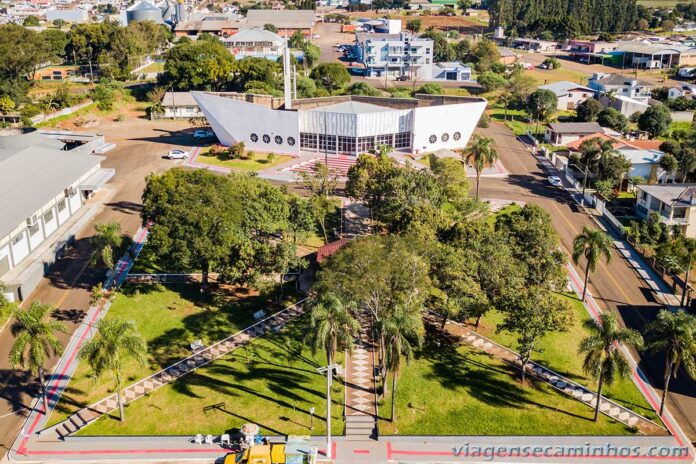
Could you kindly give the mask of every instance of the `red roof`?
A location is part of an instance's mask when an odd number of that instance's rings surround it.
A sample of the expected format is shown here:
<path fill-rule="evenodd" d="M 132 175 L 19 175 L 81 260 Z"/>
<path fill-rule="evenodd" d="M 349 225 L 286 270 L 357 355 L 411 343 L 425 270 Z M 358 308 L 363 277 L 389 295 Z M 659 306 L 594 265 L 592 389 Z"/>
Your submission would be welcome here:
<path fill-rule="evenodd" d="M 652 150 L 658 150 L 661 145 L 664 142 L 660 140 L 633 140 L 629 142 L 631 146 L 641 149 Z"/>
<path fill-rule="evenodd" d="M 321 263 L 322 261 L 336 253 L 339 250 L 344 247 L 349 243 L 351 239 L 344 238 L 327 244 L 319 248 L 317 255 L 317 262 Z"/>
<path fill-rule="evenodd" d="M 574 151 L 580 151 L 580 146 L 584 141 L 596 138 L 604 140 L 613 140 L 612 144 L 614 148 L 626 147 L 635 149 L 658 150 L 663 141 L 657 140 L 633 140 L 629 141 L 617 137 L 613 137 L 603 133 L 596 133 L 585 136 L 566 145 L 569 150 Z"/>

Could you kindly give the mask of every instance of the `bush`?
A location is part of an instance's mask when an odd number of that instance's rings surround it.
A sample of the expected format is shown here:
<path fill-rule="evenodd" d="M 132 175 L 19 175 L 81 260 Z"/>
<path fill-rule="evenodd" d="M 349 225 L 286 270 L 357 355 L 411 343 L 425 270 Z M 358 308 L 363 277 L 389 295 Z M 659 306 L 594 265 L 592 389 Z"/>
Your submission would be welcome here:
<path fill-rule="evenodd" d="M 432 83 L 427 83 L 423 85 L 418 89 L 417 88 L 416 93 L 428 94 L 433 95 L 440 95 L 444 92 L 442 86 L 438 83 L 434 83 L 430 82 Z"/>
<path fill-rule="evenodd" d="M 485 71 L 479 76 L 478 81 L 480 85 L 481 85 L 485 92 L 490 92 L 497 89 L 501 88 L 505 85 L 507 81 L 505 77 L 492 71 Z"/>
<path fill-rule="evenodd" d="M 478 122 L 477 127 L 481 128 L 485 128 L 489 127 L 491 117 L 488 114 L 484 113 L 481 117 Z"/>
<path fill-rule="evenodd" d="M 546 58 L 543 62 L 543 64 L 547 65 L 549 69 L 559 69 L 561 68 L 561 64 L 559 60 L 558 59 L 553 57 L 548 57 L 550 58 Z"/>
<path fill-rule="evenodd" d="M 100 83 L 92 90 L 91 94 L 93 101 L 95 101 L 99 110 L 106 111 L 112 110 L 115 102 L 115 93 L 113 87 L 107 83 Z"/>

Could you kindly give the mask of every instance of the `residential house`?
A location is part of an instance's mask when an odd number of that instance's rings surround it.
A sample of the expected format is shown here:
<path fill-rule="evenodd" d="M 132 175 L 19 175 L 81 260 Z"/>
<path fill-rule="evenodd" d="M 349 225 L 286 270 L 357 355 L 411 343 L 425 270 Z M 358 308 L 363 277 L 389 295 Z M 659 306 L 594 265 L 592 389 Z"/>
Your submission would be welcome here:
<path fill-rule="evenodd" d="M 257 57 L 275 60 L 282 56 L 285 46 L 285 39 L 274 33 L 263 29 L 253 28 L 255 29 L 243 29 L 231 36 L 222 39 L 223 44 L 227 47 L 231 54 L 237 59 L 241 59 L 245 57 Z"/>
<path fill-rule="evenodd" d="M 567 81 L 560 81 L 538 87 L 539 89 L 552 91 L 557 96 L 558 102 L 557 110 L 572 110 L 576 108 L 578 104 L 586 100 L 594 97 L 594 90 L 588 87 Z"/>
<path fill-rule="evenodd" d="M 203 116 L 196 102 L 190 92 L 166 92 L 161 103 L 164 113 L 158 116 L 159 118 L 170 119 L 189 119 Z"/>
<path fill-rule="evenodd" d="M 455 81 L 466 82 L 473 81 L 471 67 L 470 67 L 458 62 L 443 62 L 439 63 L 435 63 L 432 69 L 432 75 L 430 80 L 439 81 Z"/>
<path fill-rule="evenodd" d="M 555 50 L 559 44 L 557 42 L 537 39 L 519 38 L 515 38 L 511 40 L 511 44 L 512 48 L 522 49 L 531 51 L 540 52 L 546 52 Z"/>
<path fill-rule="evenodd" d="M 106 158 L 91 154 L 89 149 L 74 148 L 70 150 L 71 145 L 56 139 L 46 137 L 37 130 L 12 130 L 0 136 L 0 249 L 0 279 L 6 286 L 11 299 L 25 299 L 37 285 L 62 248 L 74 237 L 95 213 L 96 209 L 82 209 L 86 201 L 95 191 L 100 189 L 115 173 L 114 169 L 102 169 L 100 164 Z"/>
<path fill-rule="evenodd" d="M 668 90 L 668 99 L 675 99 L 679 97 L 685 97 L 693 99 L 696 94 L 696 84 L 690 84 L 684 83 L 677 86 L 670 87 Z"/>
<path fill-rule="evenodd" d="M 618 74 L 594 73 L 588 82 L 588 87 L 592 88 L 598 95 L 605 94 L 621 96 L 629 98 L 646 104 L 651 97 L 652 90 L 656 88 L 656 84 Z"/>
<path fill-rule="evenodd" d="M 626 145 L 617 149 L 617 152 L 622 155 L 631 163 L 631 167 L 625 178 L 627 179 L 632 177 L 639 176 L 653 183 L 665 184 L 674 180 L 674 173 L 669 173 L 663 170 L 660 166 L 660 161 L 664 155 L 663 151 L 651 149 L 642 149 L 634 148 L 629 145 Z"/>
<path fill-rule="evenodd" d="M 597 122 L 569 122 L 567 123 L 551 123 L 546 125 L 544 140 L 547 142 L 557 146 L 564 146 L 581 138 L 592 134 L 601 133 L 614 136 L 621 135 L 610 129 L 601 127 Z"/>
<path fill-rule="evenodd" d="M 406 31 L 399 34 L 371 34 L 357 33 L 356 38 L 358 59 L 366 66 L 366 76 L 371 77 L 381 77 L 388 76 L 395 77 L 406 76 L 424 80 L 430 79 L 433 74 L 433 40 L 421 38 Z"/>
<path fill-rule="evenodd" d="M 636 207 L 637 214 L 646 218 L 650 213 L 655 212 L 659 214 L 660 221 L 669 226 L 678 228 L 685 237 L 696 238 L 696 184 L 680 184 L 652 185 L 636 185 L 637 194 Z"/>

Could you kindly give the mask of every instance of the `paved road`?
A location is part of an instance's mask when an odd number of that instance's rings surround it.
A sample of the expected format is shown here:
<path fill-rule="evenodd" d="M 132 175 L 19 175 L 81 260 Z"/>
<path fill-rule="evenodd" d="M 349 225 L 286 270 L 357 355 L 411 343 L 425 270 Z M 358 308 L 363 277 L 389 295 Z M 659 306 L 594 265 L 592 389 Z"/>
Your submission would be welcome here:
<path fill-rule="evenodd" d="M 594 226 L 592 219 L 577 206 L 562 190 L 550 186 L 546 181 L 546 173 L 536 160 L 505 126 L 495 123 L 481 132 L 494 139 L 502 161 L 510 175 L 504 179 L 486 178 L 481 181 L 481 196 L 487 198 L 510 199 L 539 204 L 550 213 L 555 227 L 559 232 L 563 248 L 569 253 L 574 238 L 585 225 Z M 604 309 L 608 309 L 619 315 L 627 326 L 641 330 L 648 321 L 652 320 L 660 308 L 646 284 L 614 249 L 610 264 L 602 262 L 590 279 L 595 298 Z M 672 383 L 669 408 L 691 441 L 696 441 L 696 383 L 683 375 Z M 652 385 L 660 392 L 663 365 L 661 360 L 649 357 L 641 360 L 641 367 L 651 378 Z"/>
<path fill-rule="evenodd" d="M 117 148 L 108 154 L 102 166 L 116 168 L 116 175 L 108 186 L 112 191 L 111 199 L 95 217 L 94 221 L 77 236 L 76 244 L 64 258 L 56 263 L 49 276 L 45 278 L 24 304 L 37 300 L 52 304 L 58 308 L 54 317 L 63 321 L 68 327 L 68 333 L 59 335 L 64 345 L 83 319 L 89 306 L 89 289 L 103 278 L 103 273 L 87 267 L 91 251 L 88 241 L 93 232 L 93 224 L 116 221 L 121 224 L 123 232 L 131 235 L 135 233 L 140 225 L 139 208 L 146 175 L 153 171 L 160 171 L 179 163 L 162 159 L 161 155 L 171 148 L 193 143 L 193 137 L 168 132 L 172 129 L 189 129 L 188 123 L 134 119 L 121 122 L 103 120 L 96 130 L 105 134 L 107 141 L 118 143 Z M 13 340 L 8 326 L 0 332 L 0 458 L 4 455 L 16 436 L 37 391 L 37 380 L 22 370 L 15 371 L 8 365 L 8 353 Z M 50 359 L 47 366 L 51 371 L 58 359 Z"/>

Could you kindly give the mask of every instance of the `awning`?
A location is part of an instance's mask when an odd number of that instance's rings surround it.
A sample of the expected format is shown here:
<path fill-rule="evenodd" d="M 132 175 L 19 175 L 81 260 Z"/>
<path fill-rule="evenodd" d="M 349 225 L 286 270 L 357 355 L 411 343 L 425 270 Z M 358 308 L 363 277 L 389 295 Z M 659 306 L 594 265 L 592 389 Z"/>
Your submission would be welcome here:
<path fill-rule="evenodd" d="M 79 188 L 83 191 L 95 191 L 100 189 L 106 183 L 115 175 L 115 168 L 101 168 L 88 177 L 84 182 L 80 184 Z"/>

